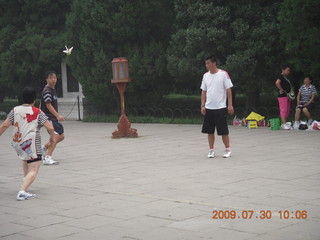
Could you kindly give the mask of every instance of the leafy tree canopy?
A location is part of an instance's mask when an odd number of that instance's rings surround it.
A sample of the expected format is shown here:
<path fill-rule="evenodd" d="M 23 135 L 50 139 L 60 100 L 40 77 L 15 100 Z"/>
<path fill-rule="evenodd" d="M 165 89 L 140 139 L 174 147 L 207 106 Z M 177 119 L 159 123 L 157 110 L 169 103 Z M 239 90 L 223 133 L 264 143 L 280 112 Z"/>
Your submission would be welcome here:
<path fill-rule="evenodd" d="M 202 76 L 205 71 L 204 64 L 205 57 L 211 54 L 215 54 L 219 60 L 221 68 L 225 68 L 231 75 L 231 77 L 237 89 L 243 92 L 255 91 L 259 94 L 259 89 L 269 80 L 275 69 L 278 70 L 279 49 L 281 49 L 281 45 L 278 33 L 279 25 L 276 20 L 276 16 L 279 6 L 278 1 L 252 1 L 248 0 L 236 1 L 197 1 L 190 4 L 190 1 L 182 0 L 175 0 L 175 14 L 176 18 L 175 31 L 172 37 L 168 57 L 169 65 L 168 69 L 172 75 L 176 76 L 177 89 L 199 89 Z"/>
<path fill-rule="evenodd" d="M 166 68 L 167 63 L 166 58 L 166 53 L 167 43 L 171 33 L 171 20 L 174 12 L 170 11 L 171 1 L 148 1 L 144 0 L 128 1 L 113 0 L 109 1 L 86 1 L 74 0 L 72 3 L 72 10 L 67 19 L 68 37 L 70 44 L 75 47 L 74 54 L 72 54 L 68 60 L 68 64 L 72 67 L 74 75 L 83 84 L 84 94 L 91 101 L 103 107 L 102 111 L 107 111 L 118 103 L 118 94 L 115 85 L 111 84 L 111 62 L 114 57 L 127 57 L 129 64 L 129 73 L 132 81 L 128 86 L 127 93 L 130 97 L 129 105 L 139 101 L 140 104 L 149 104 L 154 100 L 158 100 L 157 96 L 161 97 L 170 88 L 170 77 L 167 73 Z"/>
<path fill-rule="evenodd" d="M 60 65 L 62 57 L 62 50 L 65 43 L 64 37 L 65 17 L 66 13 L 69 9 L 69 1 L 65 0 L 44 0 L 40 1 L 34 0 L 15 0 L 9 1 L 1 0 L 0 5 L 0 63 L 1 69 L 0 86 L 15 89 L 18 94 L 24 86 L 31 85 L 40 90 L 44 83 L 44 73 L 49 69 L 58 69 Z"/>
<path fill-rule="evenodd" d="M 320 18 L 320 1 L 316 0 L 285 0 L 282 4 L 278 16 L 278 18 L 281 24 L 280 33 L 281 39 L 285 42 L 287 57 L 294 66 L 296 70 L 301 71 L 319 78 L 320 66 L 320 24 L 319 26 Z"/>

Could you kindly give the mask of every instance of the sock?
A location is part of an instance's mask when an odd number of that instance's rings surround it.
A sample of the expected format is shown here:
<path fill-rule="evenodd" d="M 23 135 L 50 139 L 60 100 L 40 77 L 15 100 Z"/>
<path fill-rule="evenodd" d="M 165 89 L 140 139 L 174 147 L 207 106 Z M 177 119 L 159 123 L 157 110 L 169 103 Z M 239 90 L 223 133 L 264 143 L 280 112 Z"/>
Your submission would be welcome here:
<path fill-rule="evenodd" d="M 226 146 L 225 150 L 230 151 L 231 151 L 230 148 L 230 146 Z"/>
<path fill-rule="evenodd" d="M 210 147 L 210 150 L 214 150 L 214 147 Z"/>

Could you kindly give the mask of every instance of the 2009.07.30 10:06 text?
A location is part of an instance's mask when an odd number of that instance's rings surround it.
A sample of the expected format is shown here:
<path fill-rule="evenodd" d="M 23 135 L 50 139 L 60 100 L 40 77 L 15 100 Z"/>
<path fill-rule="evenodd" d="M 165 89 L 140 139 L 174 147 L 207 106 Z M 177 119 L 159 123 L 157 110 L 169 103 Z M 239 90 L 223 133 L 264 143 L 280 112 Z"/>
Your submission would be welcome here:
<path fill-rule="evenodd" d="M 283 210 L 275 211 L 273 212 L 269 210 L 262 210 L 258 211 L 250 210 L 234 211 L 236 210 L 216 210 L 212 212 L 213 214 L 212 219 L 271 219 L 276 217 L 282 219 L 306 219 L 308 218 L 308 214 L 307 210 L 294 210 L 296 211 Z"/>

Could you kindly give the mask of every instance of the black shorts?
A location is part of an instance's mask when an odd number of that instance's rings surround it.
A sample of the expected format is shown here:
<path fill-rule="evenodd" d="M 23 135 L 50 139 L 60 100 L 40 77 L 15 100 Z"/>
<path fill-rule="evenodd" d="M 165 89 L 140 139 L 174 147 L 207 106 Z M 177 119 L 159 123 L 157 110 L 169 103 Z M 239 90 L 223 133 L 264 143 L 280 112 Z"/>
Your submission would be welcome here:
<path fill-rule="evenodd" d="M 305 107 L 301 106 L 303 105 L 298 105 L 296 108 L 297 110 L 298 108 L 302 110 L 304 108 L 308 108 L 306 109 L 310 110 L 314 108 L 314 103 L 312 103 L 310 104 Z"/>
<path fill-rule="evenodd" d="M 53 125 L 55 134 L 63 135 L 62 134 L 64 133 L 64 129 L 63 125 L 59 122 L 55 120 L 51 120 L 51 121 Z"/>
<path fill-rule="evenodd" d="M 206 109 L 206 112 L 204 120 L 202 129 L 202 133 L 213 134 L 214 134 L 215 130 L 216 127 L 217 129 L 217 134 L 220 135 L 228 135 L 229 133 L 227 122 L 227 108 L 222 108 L 224 109 L 217 109 L 213 110 L 209 109 Z"/>
<path fill-rule="evenodd" d="M 24 161 L 28 164 L 35 162 L 43 160 L 42 159 L 42 155 L 37 155 L 37 158 L 28 160 L 26 160 Z"/>

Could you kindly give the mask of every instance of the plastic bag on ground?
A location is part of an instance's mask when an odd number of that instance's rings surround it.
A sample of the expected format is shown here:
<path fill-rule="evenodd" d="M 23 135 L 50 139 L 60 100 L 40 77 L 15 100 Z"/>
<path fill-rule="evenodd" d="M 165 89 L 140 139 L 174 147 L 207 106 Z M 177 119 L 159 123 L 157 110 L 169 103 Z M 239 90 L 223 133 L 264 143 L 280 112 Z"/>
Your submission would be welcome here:
<path fill-rule="evenodd" d="M 320 122 L 316 121 L 313 121 L 311 125 L 312 129 L 315 130 L 320 130 Z"/>

